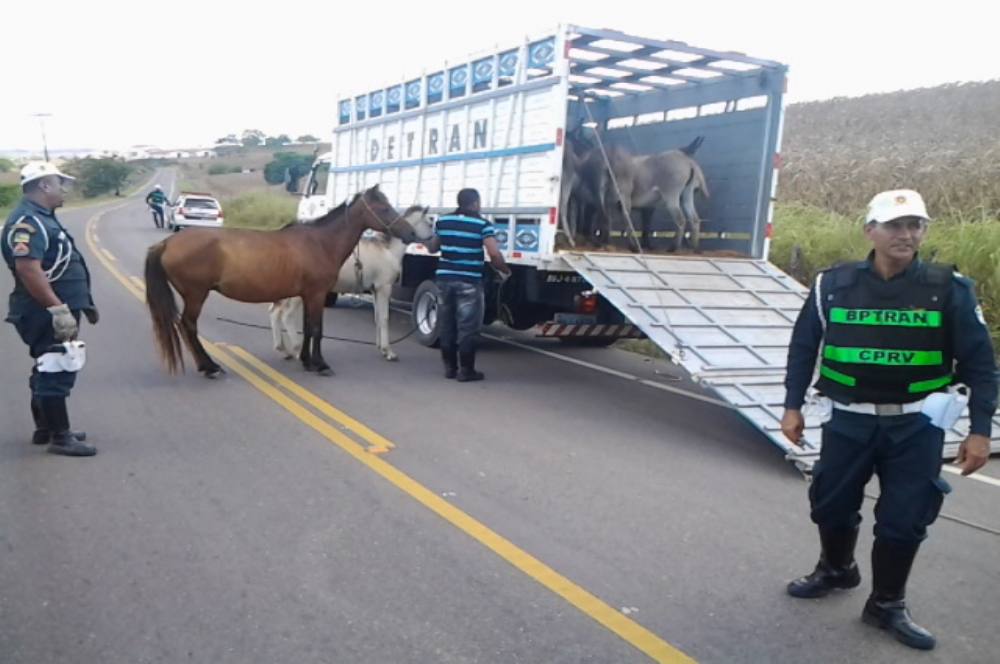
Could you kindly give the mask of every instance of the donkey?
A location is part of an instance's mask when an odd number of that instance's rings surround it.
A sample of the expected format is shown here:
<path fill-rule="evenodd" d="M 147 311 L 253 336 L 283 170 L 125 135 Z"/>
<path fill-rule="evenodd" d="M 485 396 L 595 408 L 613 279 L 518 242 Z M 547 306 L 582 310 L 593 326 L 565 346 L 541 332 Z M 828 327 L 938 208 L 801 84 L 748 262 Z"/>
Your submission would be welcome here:
<path fill-rule="evenodd" d="M 597 243 L 601 246 L 606 244 L 613 219 L 621 219 L 628 231 L 630 239 L 641 248 L 649 249 L 652 214 L 661 203 L 666 208 L 678 230 L 674 251 L 681 250 L 685 230 L 690 227 L 692 248 L 700 253 L 699 242 L 700 220 L 694 204 L 694 193 L 699 190 L 707 200 L 709 193 L 703 172 L 693 157 L 704 139 L 700 136 L 682 148 L 654 154 L 636 156 L 621 145 L 610 144 L 590 150 L 580 168 L 579 185 L 583 201 L 594 200 L 601 217 L 601 236 Z M 637 242 L 628 223 L 633 209 L 640 210 L 642 217 L 642 241 Z"/>
<path fill-rule="evenodd" d="M 375 329 L 376 345 L 382 356 L 389 361 L 398 360 L 397 356 L 390 346 L 388 325 L 391 290 L 402 269 L 402 262 L 408 242 L 387 233 L 374 233 L 360 239 L 351 258 L 344 262 L 332 292 L 338 294 L 358 294 L 372 291 L 374 300 Z M 298 296 L 280 300 L 269 305 L 269 314 L 274 348 L 287 359 L 294 357 L 299 354 L 302 342 L 303 301 Z M 417 242 L 429 240 L 435 232 L 428 216 L 429 207 L 414 205 L 407 209 L 402 216 L 414 229 Z"/>
<path fill-rule="evenodd" d="M 593 142 L 583 137 L 583 120 L 581 119 L 577 126 L 567 132 L 565 146 L 563 153 L 563 166 L 560 184 L 560 220 L 563 232 L 570 246 L 575 246 L 575 237 L 578 230 L 580 216 L 582 212 L 581 207 L 575 199 L 580 196 L 580 186 L 581 170 L 587 155 L 594 147 Z"/>

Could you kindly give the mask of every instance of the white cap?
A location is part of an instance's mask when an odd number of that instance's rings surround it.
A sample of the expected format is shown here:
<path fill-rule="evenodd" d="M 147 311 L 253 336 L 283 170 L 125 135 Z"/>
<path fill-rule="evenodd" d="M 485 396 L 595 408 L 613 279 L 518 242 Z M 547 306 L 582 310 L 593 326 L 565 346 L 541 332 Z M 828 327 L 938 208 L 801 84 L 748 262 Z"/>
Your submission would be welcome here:
<path fill-rule="evenodd" d="M 926 221 L 930 221 L 925 204 L 920 194 L 913 190 L 903 189 L 882 192 L 873 197 L 869 204 L 865 223 L 877 222 L 882 223 L 909 216 L 917 217 Z"/>
<path fill-rule="evenodd" d="M 40 178 L 51 175 L 57 175 L 66 180 L 75 181 L 74 177 L 62 173 L 55 165 L 47 162 L 30 162 L 22 168 L 20 175 L 20 183 L 22 186 L 27 183 Z"/>

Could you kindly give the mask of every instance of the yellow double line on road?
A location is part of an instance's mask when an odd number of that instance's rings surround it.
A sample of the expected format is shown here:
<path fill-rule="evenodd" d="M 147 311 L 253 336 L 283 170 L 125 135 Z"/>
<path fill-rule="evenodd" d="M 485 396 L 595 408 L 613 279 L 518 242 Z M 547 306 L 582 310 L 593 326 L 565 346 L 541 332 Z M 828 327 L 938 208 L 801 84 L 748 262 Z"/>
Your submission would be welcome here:
<path fill-rule="evenodd" d="M 518 569 L 657 662 L 673 664 L 689 664 L 695 661 L 653 633 L 532 556 L 391 465 L 375 453 L 386 451 L 394 446 L 391 442 L 269 366 L 242 348 L 213 343 L 200 337 L 204 345 L 218 361 L 353 457 L 417 501 L 491 550 Z M 86 241 L 92 253 L 121 284 L 141 301 L 145 301 L 145 284 L 136 277 L 126 275 L 116 266 L 114 257 L 99 246 L 96 225 L 101 217 L 117 207 L 93 216 L 86 224 Z M 361 444 L 302 404 L 306 403 L 368 444 Z"/>

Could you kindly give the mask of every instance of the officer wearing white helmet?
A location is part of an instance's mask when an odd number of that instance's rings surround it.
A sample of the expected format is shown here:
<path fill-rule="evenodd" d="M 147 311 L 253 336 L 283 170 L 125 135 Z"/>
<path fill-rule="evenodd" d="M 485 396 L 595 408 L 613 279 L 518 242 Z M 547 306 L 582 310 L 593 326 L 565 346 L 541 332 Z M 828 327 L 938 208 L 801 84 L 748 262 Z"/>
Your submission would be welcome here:
<path fill-rule="evenodd" d="M 819 375 L 811 401 L 822 415 L 822 446 L 810 488 L 811 519 L 818 527 L 822 551 L 815 571 L 788 584 L 787 592 L 795 597 L 814 598 L 858 586 L 862 580 L 854 557 L 865 487 L 875 472 L 879 475 L 881 494 L 875 510 L 871 592 L 862 612 L 863 622 L 889 631 L 901 643 L 927 651 L 937 644 L 933 634 L 913 622 L 905 603 L 905 588 L 915 556 L 951 487 L 941 475 L 944 436 L 967 405 L 971 423 L 956 460 L 966 476 L 986 465 L 990 451 L 991 419 L 997 408 L 997 379 L 994 349 L 970 280 L 958 273 L 953 265 L 922 262 L 917 254 L 930 220 L 922 197 L 912 189 L 880 192 L 869 203 L 864 232 L 873 247 L 865 260 L 837 265 L 820 273 L 796 321 L 788 353 L 785 410 L 781 425 L 784 435 L 798 444 L 804 428 L 803 408 L 819 355 Z M 960 382 L 970 390 L 967 397 L 954 386 Z"/>
<path fill-rule="evenodd" d="M 34 444 L 48 444 L 48 452 L 70 456 L 92 456 L 97 450 L 83 441 L 86 434 L 71 431 L 66 401 L 85 360 L 85 346 L 77 338 L 81 314 L 92 324 L 97 324 L 99 316 L 90 291 L 90 273 L 72 237 L 55 216 L 55 209 L 64 205 L 65 184 L 74 180 L 50 163 L 38 162 L 26 165 L 20 173 L 23 197 L 7 219 L 0 234 L 0 248 L 5 262 L 14 276 L 15 286 L 9 298 L 9 310 L 6 320 L 14 325 L 35 362 L 29 382 L 32 397 L 31 406 L 36 428 L 33 438 Z"/>

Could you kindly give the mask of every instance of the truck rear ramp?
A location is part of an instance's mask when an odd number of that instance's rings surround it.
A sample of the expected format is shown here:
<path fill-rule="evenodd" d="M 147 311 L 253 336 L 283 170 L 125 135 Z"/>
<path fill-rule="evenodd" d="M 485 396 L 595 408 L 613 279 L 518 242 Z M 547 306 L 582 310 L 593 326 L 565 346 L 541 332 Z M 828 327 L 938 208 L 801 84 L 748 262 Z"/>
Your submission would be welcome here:
<path fill-rule="evenodd" d="M 693 257 L 582 252 L 562 252 L 561 257 L 699 384 L 709 388 L 760 430 L 803 472 L 808 474 L 818 458 L 821 446 L 819 421 L 807 412 L 803 448 L 793 445 L 780 431 L 780 420 L 783 412 L 785 364 L 794 322 L 808 293 L 807 288 L 765 260 L 743 258 Z M 947 431 L 944 458 L 953 459 L 969 425 L 966 411 L 953 429 Z M 1000 453 L 1000 417 L 995 417 L 991 453 Z"/>

